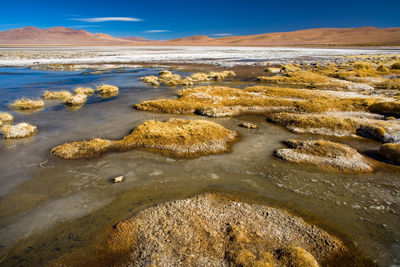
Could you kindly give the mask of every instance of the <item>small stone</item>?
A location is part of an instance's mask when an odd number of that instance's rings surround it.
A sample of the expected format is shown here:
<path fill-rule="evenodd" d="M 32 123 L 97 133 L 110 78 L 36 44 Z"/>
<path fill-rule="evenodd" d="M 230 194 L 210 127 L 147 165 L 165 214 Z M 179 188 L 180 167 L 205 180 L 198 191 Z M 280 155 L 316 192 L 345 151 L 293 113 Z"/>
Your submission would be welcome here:
<path fill-rule="evenodd" d="M 124 180 L 124 176 L 117 176 L 119 177 L 115 177 L 111 179 L 111 182 L 114 183 L 119 183 L 123 181 Z"/>
<path fill-rule="evenodd" d="M 255 129 L 259 127 L 255 124 L 248 122 L 243 122 L 239 124 L 239 126 L 244 128 L 251 129 Z"/>

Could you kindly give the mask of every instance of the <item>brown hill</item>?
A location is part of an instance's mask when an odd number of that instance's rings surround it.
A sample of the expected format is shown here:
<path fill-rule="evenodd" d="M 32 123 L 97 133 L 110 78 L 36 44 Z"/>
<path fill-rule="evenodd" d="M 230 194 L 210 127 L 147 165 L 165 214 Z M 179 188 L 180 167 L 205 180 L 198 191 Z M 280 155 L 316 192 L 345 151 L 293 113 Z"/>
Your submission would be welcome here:
<path fill-rule="evenodd" d="M 195 36 L 167 41 L 163 43 L 170 45 L 216 45 L 220 46 L 224 45 L 228 46 L 247 45 L 270 46 L 279 45 L 400 45 L 400 28 L 385 28 L 364 27 L 360 28 L 331 28 L 313 29 L 290 32 L 269 33 L 265 34 L 242 36 L 232 36 L 217 38 L 212 38 Z"/>
<path fill-rule="evenodd" d="M 47 29 L 41 29 L 33 27 L 27 27 L 0 32 L 0 44 L 5 45 L 109 45 L 164 45 L 179 46 L 190 45 L 231 46 L 262 46 L 329 45 L 400 45 L 400 28 L 376 28 L 372 27 L 352 28 L 327 28 L 303 30 L 290 32 L 269 33 L 265 34 L 242 36 L 232 36 L 217 38 L 210 38 L 203 35 L 199 35 L 166 41 L 154 41 L 138 37 L 124 37 L 118 38 L 102 33 L 91 33 L 84 30 L 78 30 L 62 27 L 55 27 Z"/>
<path fill-rule="evenodd" d="M 129 45 L 131 41 L 113 37 L 109 35 L 101 33 L 90 33 L 84 30 L 79 30 L 63 27 L 56 27 L 45 29 L 41 29 L 33 27 L 26 27 L 0 32 L 0 44 L 10 44 L 20 45 L 24 44 L 47 45 L 122 45 L 126 44 Z"/>

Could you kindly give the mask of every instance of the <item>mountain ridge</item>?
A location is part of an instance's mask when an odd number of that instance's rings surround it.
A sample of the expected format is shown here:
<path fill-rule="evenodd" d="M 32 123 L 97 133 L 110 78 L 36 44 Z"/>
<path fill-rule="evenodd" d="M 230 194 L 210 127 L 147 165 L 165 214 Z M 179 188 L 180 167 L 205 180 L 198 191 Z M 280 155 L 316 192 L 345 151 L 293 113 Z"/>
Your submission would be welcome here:
<path fill-rule="evenodd" d="M 138 36 L 128 37 L 116 37 L 103 33 L 91 33 L 85 30 L 65 27 L 54 27 L 43 29 L 29 26 L 27 27 L 14 29 L 0 32 L 0 45 L 129 45 L 156 45 L 161 46 L 165 45 L 178 46 L 183 46 L 187 45 L 200 46 L 206 45 L 215 46 L 266 46 L 325 45 L 400 45 L 400 27 L 388 28 L 377 28 L 369 26 L 357 28 L 321 28 L 300 30 L 288 32 L 281 32 L 267 33 L 252 35 L 228 36 L 214 38 L 204 35 L 197 35 L 165 41 L 159 41 L 146 39 Z"/>

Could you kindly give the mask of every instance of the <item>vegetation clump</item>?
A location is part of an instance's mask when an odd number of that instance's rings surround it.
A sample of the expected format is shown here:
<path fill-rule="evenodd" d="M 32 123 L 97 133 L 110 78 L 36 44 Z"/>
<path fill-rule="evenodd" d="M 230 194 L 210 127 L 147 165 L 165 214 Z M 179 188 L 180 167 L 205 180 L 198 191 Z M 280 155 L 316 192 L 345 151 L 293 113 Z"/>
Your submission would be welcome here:
<path fill-rule="evenodd" d="M 83 94 L 77 94 L 72 96 L 65 101 L 65 104 L 71 106 L 81 106 L 85 104 L 87 100 L 87 95 Z"/>
<path fill-rule="evenodd" d="M 368 160 L 352 148 L 346 145 L 322 140 L 295 140 L 291 139 L 286 142 L 288 149 L 278 149 L 274 154 L 281 159 L 292 162 L 310 164 L 325 168 L 331 168 L 346 172 L 370 172 L 374 170 Z"/>
<path fill-rule="evenodd" d="M 19 123 L 15 125 L 7 125 L 3 126 L 1 130 L 5 138 L 10 139 L 21 138 L 28 137 L 34 135 L 37 131 L 37 127 L 24 122 L 23 123 Z"/>
<path fill-rule="evenodd" d="M 13 104 L 13 106 L 18 109 L 25 110 L 35 109 L 43 107 L 45 105 L 43 101 L 44 100 L 33 100 L 25 98 L 24 98 L 16 100 Z"/>
<path fill-rule="evenodd" d="M 236 140 L 238 134 L 234 131 L 231 131 L 220 125 L 209 121 L 199 120 L 170 119 L 164 122 L 150 120 L 145 122 L 134 129 L 132 133 L 120 140 L 114 141 L 96 138 L 89 141 L 72 142 L 58 146 L 52 149 L 52 154 L 60 158 L 69 159 L 91 158 L 108 151 L 124 151 L 134 149 L 149 149 L 162 151 L 177 157 L 194 157 L 202 155 L 226 152 L 230 150 L 230 144 Z"/>
<path fill-rule="evenodd" d="M 71 97 L 72 96 L 71 92 L 67 91 L 45 91 L 44 96 L 45 99 L 48 100 L 65 100 Z"/>
<path fill-rule="evenodd" d="M 205 73 L 195 73 L 189 76 L 183 78 L 178 74 L 174 74 L 168 70 L 164 70 L 159 73 L 159 77 L 153 75 L 149 76 L 142 77 L 141 80 L 146 83 L 154 86 L 158 86 L 161 84 L 172 87 L 175 87 L 179 85 L 186 86 L 191 86 L 195 84 L 195 83 L 213 81 L 220 81 L 235 76 L 235 73 L 233 71 L 211 72 L 207 74 Z"/>
<path fill-rule="evenodd" d="M 118 95 L 119 91 L 119 88 L 116 86 L 104 84 L 102 85 L 97 87 L 97 92 L 100 96 L 105 97 L 112 97 Z"/>
<path fill-rule="evenodd" d="M 399 70 L 400 68 L 400 61 L 398 62 L 397 62 L 391 65 L 391 69 Z"/>
<path fill-rule="evenodd" d="M 372 104 L 369 108 L 370 111 L 374 113 L 381 114 L 387 116 L 391 116 L 395 117 L 400 118 L 400 102 L 380 102 L 378 103 Z"/>
<path fill-rule="evenodd" d="M 369 106 L 380 101 L 379 98 L 367 98 L 362 95 L 358 95 L 334 94 L 328 91 L 285 88 L 258 86 L 241 89 L 227 87 L 213 86 L 201 86 L 197 87 L 180 90 L 178 99 L 161 99 L 145 101 L 134 106 L 140 110 L 161 112 L 177 114 L 191 114 L 195 113 L 212 117 L 234 116 L 246 113 L 263 113 L 281 111 L 318 112 L 331 111 L 363 111 L 367 110 Z"/>
<path fill-rule="evenodd" d="M 75 94 L 84 94 L 89 96 L 94 94 L 95 90 L 91 88 L 87 87 L 79 87 L 74 90 Z"/>
<path fill-rule="evenodd" d="M 0 122 L 3 123 L 9 123 L 13 121 L 13 116 L 10 114 L 6 112 L 0 112 Z"/>
<path fill-rule="evenodd" d="M 83 260 L 85 266 L 195 266 L 305 266 L 309 267 L 324 266 L 369 266 L 371 263 L 356 256 L 346 248 L 340 240 L 316 226 L 308 224 L 301 219 L 280 209 L 236 201 L 225 195 L 207 193 L 190 198 L 164 203 L 139 211 L 130 218 L 115 224 L 108 239 L 94 256 L 78 258 L 72 254 L 70 263 L 65 257 L 63 262 L 70 266 L 75 266 L 74 262 Z"/>
<path fill-rule="evenodd" d="M 395 142 L 400 141 L 400 124 L 395 122 L 381 120 L 372 118 L 368 118 L 367 114 L 363 116 L 362 114 L 342 113 L 333 114 L 331 113 L 304 114 L 300 113 L 284 113 L 269 114 L 266 118 L 270 121 L 283 126 L 295 133 L 309 133 L 322 135 L 343 136 L 363 136 L 363 137 L 375 139 L 382 142 Z"/>
<path fill-rule="evenodd" d="M 378 152 L 379 156 L 380 156 L 386 160 L 400 165 L 400 143 L 395 144 L 393 143 L 386 143 L 388 144 L 383 144 L 380 148 Z"/>

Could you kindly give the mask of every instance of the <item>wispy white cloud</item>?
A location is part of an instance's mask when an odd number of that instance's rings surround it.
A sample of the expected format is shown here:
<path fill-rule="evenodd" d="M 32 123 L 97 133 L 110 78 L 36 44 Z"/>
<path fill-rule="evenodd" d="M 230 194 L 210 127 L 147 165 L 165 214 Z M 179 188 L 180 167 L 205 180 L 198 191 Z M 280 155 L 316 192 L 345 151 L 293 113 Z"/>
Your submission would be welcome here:
<path fill-rule="evenodd" d="M 118 21 L 133 22 L 142 21 L 142 19 L 135 18 L 129 17 L 97 17 L 95 18 L 70 18 L 70 20 L 80 21 L 87 22 L 101 22 L 114 21 Z"/>
<path fill-rule="evenodd" d="M 70 26 L 70 28 L 89 28 L 98 27 L 102 27 L 102 25 L 78 25 L 76 26 Z"/>
<path fill-rule="evenodd" d="M 229 36 L 234 34 L 228 33 L 220 33 L 218 34 L 212 34 L 212 36 Z"/>
<path fill-rule="evenodd" d="M 158 33 L 171 32 L 168 30 L 148 30 L 143 32 L 147 33 Z"/>

